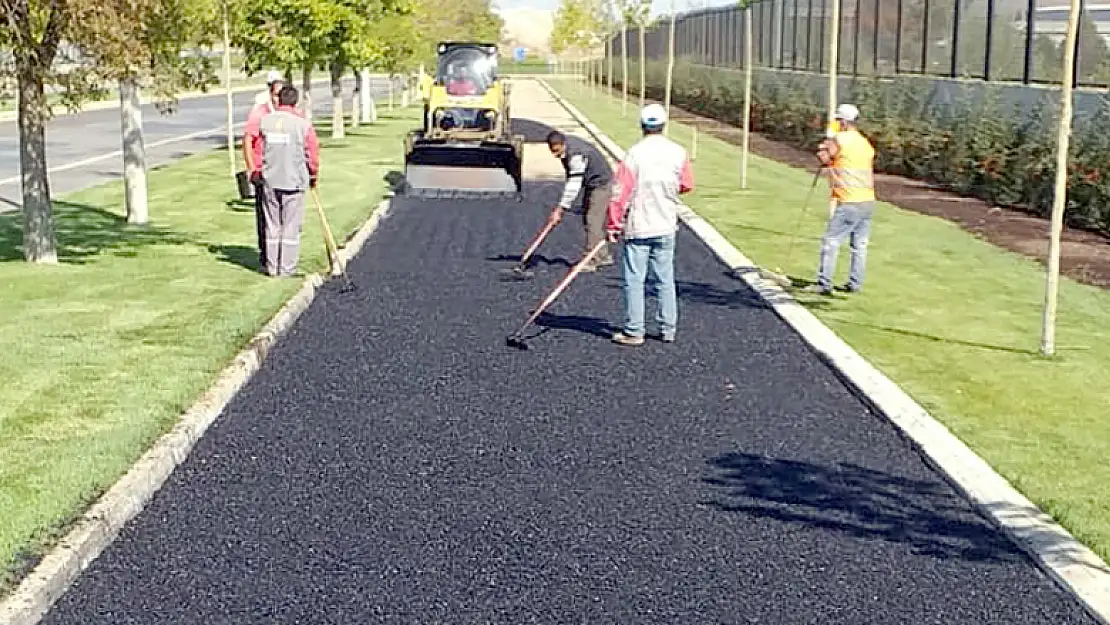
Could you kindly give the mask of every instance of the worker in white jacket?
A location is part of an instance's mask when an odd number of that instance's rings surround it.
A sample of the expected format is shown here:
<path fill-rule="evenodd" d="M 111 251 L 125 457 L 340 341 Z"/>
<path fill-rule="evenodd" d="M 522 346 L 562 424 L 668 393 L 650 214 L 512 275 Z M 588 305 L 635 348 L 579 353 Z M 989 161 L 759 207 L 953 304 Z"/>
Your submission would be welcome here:
<path fill-rule="evenodd" d="M 667 119 L 665 108 L 657 104 L 650 104 L 641 111 L 640 122 L 644 137 L 628 150 L 616 171 L 606 228 L 610 243 L 623 238 L 622 271 L 626 318 L 622 330 L 613 336 L 613 342 L 624 345 L 642 345 L 645 336 L 644 311 L 644 283 L 651 277 L 658 287 L 659 311 L 657 316 L 662 341 L 670 343 L 675 340 L 678 313 L 674 271 L 674 252 L 680 203 L 678 195 L 693 191 L 694 183 L 692 169 L 685 149 L 661 134 Z"/>

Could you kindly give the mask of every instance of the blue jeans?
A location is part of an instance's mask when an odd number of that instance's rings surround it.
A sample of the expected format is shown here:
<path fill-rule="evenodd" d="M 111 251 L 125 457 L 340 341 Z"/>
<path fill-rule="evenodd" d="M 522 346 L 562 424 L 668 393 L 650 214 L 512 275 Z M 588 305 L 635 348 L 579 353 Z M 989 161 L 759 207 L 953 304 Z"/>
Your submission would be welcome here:
<path fill-rule="evenodd" d="M 623 290 L 626 316 L 623 333 L 632 336 L 643 336 L 645 332 L 644 315 L 645 282 L 654 283 L 659 304 L 657 319 L 664 336 L 674 337 L 677 320 L 677 299 L 674 278 L 674 255 L 676 234 L 662 236 L 624 240 L 622 259 Z"/>
<path fill-rule="evenodd" d="M 822 238 L 820 252 L 820 262 L 817 281 L 819 286 L 826 289 L 831 288 L 832 277 L 835 272 L 838 249 L 847 237 L 850 241 L 851 254 L 848 287 L 854 290 L 859 290 L 864 280 L 867 248 L 871 228 L 874 202 L 840 204 L 835 210 L 828 223 L 826 231 Z"/>

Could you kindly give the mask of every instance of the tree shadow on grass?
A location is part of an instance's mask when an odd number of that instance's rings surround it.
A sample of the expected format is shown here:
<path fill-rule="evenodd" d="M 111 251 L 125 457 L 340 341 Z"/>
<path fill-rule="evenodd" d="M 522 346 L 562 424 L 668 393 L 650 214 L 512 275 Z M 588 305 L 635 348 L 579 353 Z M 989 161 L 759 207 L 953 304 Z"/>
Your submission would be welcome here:
<path fill-rule="evenodd" d="M 53 204 L 54 210 L 58 260 L 63 263 L 82 264 L 89 262 L 92 257 L 107 253 L 117 256 L 136 256 L 140 248 L 155 245 L 183 245 L 191 242 L 171 230 L 157 226 L 128 224 L 124 217 L 97 207 L 84 204 L 55 200 Z M 24 261 L 22 248 L 23 236 L 23 217 L 20 211 L 0 214 L 0 261 Z"/>
<path fill-rule="evenodd" d="M 849 463 L 839 463 L 832 466 L 733 452 L 708 460 L 711 474 L 702 481 L 714 488 L 715 496 L 705 503 L 717 509 L 848 536 L 853 539 L 868 541 L 878 540 L 909 545 L 916 554 L 942 559 L 959 559 L 978 562 L 1008 562 L 1025 558 L 1017 546 L 972 509 L 969 503 L 943 481 L 925 481 L 897 476 Z"/>

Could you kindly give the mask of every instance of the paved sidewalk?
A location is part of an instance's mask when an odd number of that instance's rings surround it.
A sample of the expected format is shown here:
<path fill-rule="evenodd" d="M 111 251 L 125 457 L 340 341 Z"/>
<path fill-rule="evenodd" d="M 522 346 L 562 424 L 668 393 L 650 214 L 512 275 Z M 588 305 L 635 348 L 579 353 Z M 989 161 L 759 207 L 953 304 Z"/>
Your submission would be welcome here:
<path fill-rule="evenodd" d="M 323 292 L 148 507 L 94 563 L 44 621 L 51 624 L 286 623 L 657 623 L 1089 625 L 1095 622 L 981 517 L 880 418 L 871 413 L 744 284 L 732 279 L 688 230 L 679 234 L 677 271 L 681 298 L 678 342 L 622 349 L 606 339 L 621 310 L 616 268 L 580 277 L 540 321 L 529 353 L 505 348 L 503 341 L 581 253 L 584 238 L 577 220 L 567 219 L 544 246 L 534 282 L 502 283 L 497 278 L 541 223 L 561 188 L 545 145 L 529 151 L 525 202 L 398 200 L 349 270 L 361 289 L 353 294 Z M 512 111 L 531 141 L 541 142 L 548 127 L 571 124 L 539 85 L 517 83 Z"/>

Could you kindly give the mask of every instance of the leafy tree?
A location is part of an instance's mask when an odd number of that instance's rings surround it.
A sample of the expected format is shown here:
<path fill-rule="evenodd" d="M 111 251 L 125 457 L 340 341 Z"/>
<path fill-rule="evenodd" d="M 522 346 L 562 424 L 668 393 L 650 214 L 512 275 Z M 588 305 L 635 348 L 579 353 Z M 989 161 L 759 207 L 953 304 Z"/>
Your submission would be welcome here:
<path fill-rule="evenodd" d="M 19 92 L 19 122 L 23 212 L 23 254 L 30 263 L 57 263 L 57 243 L 47 170 L 45 126 L 51 115 L 44 88 L 49 84 L 63 86 L 63 102 L 74 110 L 86 99 L 104 94 L 103 80 L 137 75 L 143 72 L 158 76 L 154 90 L 172 104 L 174 88 L 204 79 L 192 80 L 205 73 L 204 60 L 182 60 L 177 52 L 188 31 L 192 4 L 187 0 L 0 0 L 0 48 L 10 49 L 14 58 L 10 71 L 15 74 Z M 62 73 L 57 67 L 66 61 L 77 66 Z M 145 219 L 137 213 L 131 219 L 141 221 Z"/>
<path fill-rule="evenodd" d="M 215 6 L 208 0 L 100 0 L 88 7 L 81 22 L 74 25 L 70 36 L 85 49 L 102 79 L 118 82 L 121 101 L 121 141 L 123 150 L 127 219 L 131 223 L 146 223 L 149 219 L 147 203 L 146 165 L 139 92 L 144 82 L 149 82 L 161 113 L 166 114 L 175 110 L 178 92 L 185 89 L 206 88 L 216 80 L 213 64 L 208 58 L 183 56 L 182 52 L 188 45 L 211 44 L 214 28 Z"/>

